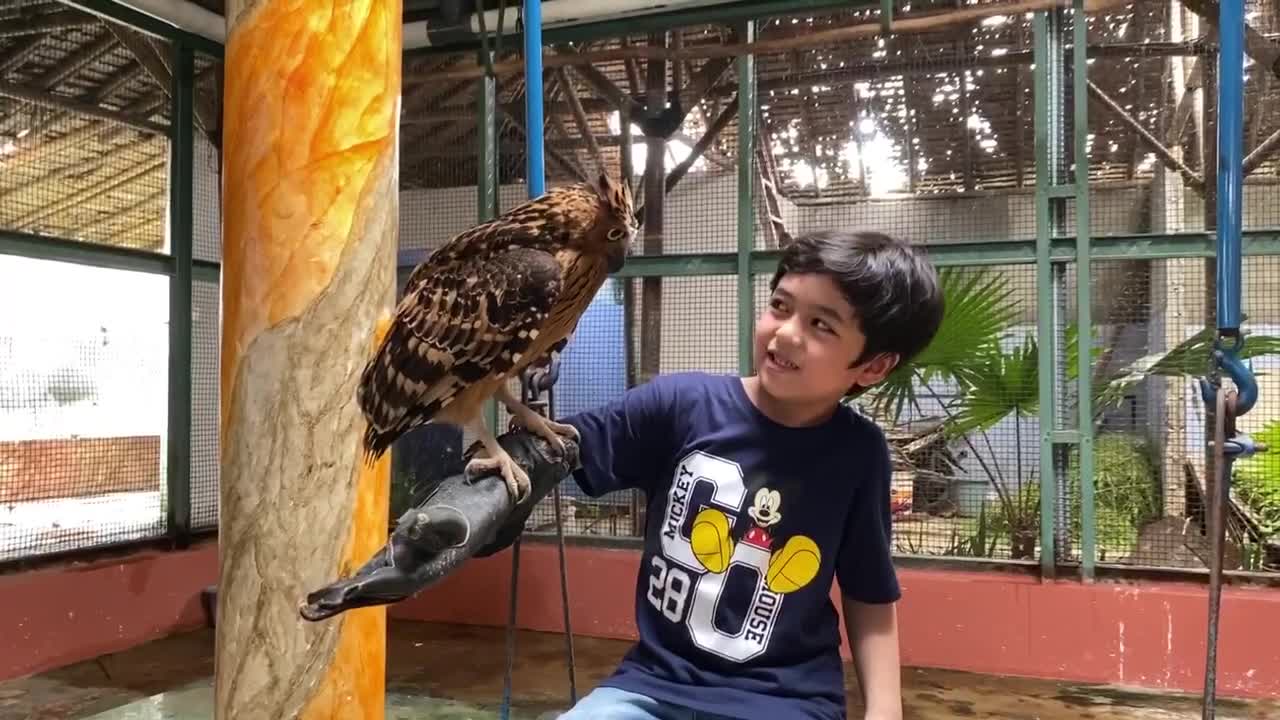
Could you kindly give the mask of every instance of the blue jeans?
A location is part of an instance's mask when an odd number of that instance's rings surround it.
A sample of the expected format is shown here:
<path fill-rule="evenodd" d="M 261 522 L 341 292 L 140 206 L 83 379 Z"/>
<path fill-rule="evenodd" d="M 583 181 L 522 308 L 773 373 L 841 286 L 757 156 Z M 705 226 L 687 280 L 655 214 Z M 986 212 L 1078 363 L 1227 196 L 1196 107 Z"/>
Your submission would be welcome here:
<path fill-rule="evenodd" d="M 732 720 L 726 717 L 664 702 L 642 695 L 610 687 L 598 687 L 581 699 L 568 711 L 558 716 L 558 720 Z"/>

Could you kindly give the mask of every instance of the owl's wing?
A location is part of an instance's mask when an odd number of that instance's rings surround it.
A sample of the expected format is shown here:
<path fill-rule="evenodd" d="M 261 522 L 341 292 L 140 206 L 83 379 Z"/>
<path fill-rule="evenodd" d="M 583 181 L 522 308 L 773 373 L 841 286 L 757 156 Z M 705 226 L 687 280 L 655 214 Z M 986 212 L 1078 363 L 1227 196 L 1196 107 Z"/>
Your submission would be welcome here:
<path fill-rule="evenodd" d="M 435 257 L 414 273 L 381 346 L 362 374 L 357 398 L 369 424 L 365 448 L 376 456 L 400 434 L 431 419 L 470 384 L 509 371 L 529 348 L 550 312 L 562 288 L 561 269 L 551 252 L 510 243 L 511 237 L 504 242 L 490 244 L 485 251 L 470 251 Z"/>

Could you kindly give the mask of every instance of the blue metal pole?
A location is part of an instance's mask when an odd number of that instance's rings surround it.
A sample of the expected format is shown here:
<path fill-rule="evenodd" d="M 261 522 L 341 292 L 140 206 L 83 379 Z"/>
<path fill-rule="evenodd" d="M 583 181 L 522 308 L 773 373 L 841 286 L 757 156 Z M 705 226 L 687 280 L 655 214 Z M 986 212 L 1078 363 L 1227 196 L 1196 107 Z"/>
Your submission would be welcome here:
<path fill-rule="evenodd" d="M 544 122 L 543 99 L 543 81 L 541 0 L 523 0 L 524 45 L 526 90 L 525 94 L 526 126 L 527 130 L 526 167 L 529 198 L 543 194 L 545 185 L 543 135 Z"/>
<path fill-rule="evenodd" d="M 1241 317 L 1241 261 L 1243 122 L 1243 53 L 1244 35 L 1243 0 L 1221 0 L 1220 5 L 1219 37 L 1220 41 L 1218 84 L 1218 120 L 1217 237 L 1218 241 L 1217 264 L 1217 320 L 1220 333 L 1234 335 L 1239 328 Z"/>
<path fill-rule="evenodd" d="M 1242 252 L 1241 248 L 1243 157 L 1243 73 L 1244 31 L 1243 0 L 1222 0 L 1219 6 L 1218 149 L 1216 223 L 1217 227 L 1217 319 L 1218 335 L 1214 351 L 1215 369 L 1228 375 L 1238 388 L 1233 415 L 1242 416 L 1250 411 L 1257 399 L 1258 387 L 1252 371 L 1241 359 L 1244 340 L 1240 332 L 1242 293 Z M 1216 380 L 1202 384 L 1203 399 L 1208 406 L 1215 402 Z"/>

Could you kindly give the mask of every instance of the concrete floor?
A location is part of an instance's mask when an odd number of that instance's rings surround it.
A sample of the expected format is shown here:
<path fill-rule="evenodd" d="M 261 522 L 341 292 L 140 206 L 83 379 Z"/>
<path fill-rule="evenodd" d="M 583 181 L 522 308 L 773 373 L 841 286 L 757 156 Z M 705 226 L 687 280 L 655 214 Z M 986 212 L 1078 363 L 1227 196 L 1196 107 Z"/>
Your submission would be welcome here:
<path fill-rule="evenodd" d="M 211 718 L 212 630 L 186 634 L 34 677 L 0 683 L 0 720 L 182 720 Z M 1194 720 L 1200 718 L 1198 698 L 1169 696 L 1114 688 L 979 676 L 958 672 L 908 669 L 903 676 L 907 720 L 952 720 L 956 718 L 999 718 L 1017 720 Z M 501 629 L 393 622 L 389 631 L 387 720 L 496 719 L 502 691 L 505 639 Z M 555 634 L 522 633 L 518 638 L 512 716 L 524 720 L 552 716 L 568 702 L 568 683 L 563 658 L 564 638 Z M 610 672 L 628 645 L 624 642 L 577 637 L 575 641 L 580 695 Z M 1280 719 L 1280 702 L 1250 703 L 1222 699 L 1216 716 L 1222 720 Z M 851 707 L 850 719 L 859 717 L 856 707 Z M 849 687 L 856 687 L 850 670 Z"/>

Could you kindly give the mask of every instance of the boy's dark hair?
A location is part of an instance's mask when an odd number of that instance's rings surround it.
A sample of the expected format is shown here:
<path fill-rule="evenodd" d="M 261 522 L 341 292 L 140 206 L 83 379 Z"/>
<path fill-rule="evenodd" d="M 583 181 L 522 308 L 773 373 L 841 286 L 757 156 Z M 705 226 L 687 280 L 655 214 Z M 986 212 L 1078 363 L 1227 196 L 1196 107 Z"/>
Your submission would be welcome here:
<path fill-rule="evenodd" d="M 900 366 L 908 363 L 930 343 L 937 331 L 944 313 L 944 301 L 936 272 L 923 253 L 904 240 L 882 233 L 867 231 L 822 230 L 796 237 L 785 249 L 770 284 L 771 292 L 787 273 L 823 274 L 832 278 L 854 309 L 867 344 L 862 356 L 853 360 L 856 364 L 881 353 L 897 353 Z"/>

